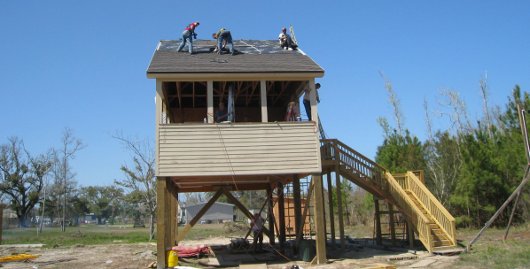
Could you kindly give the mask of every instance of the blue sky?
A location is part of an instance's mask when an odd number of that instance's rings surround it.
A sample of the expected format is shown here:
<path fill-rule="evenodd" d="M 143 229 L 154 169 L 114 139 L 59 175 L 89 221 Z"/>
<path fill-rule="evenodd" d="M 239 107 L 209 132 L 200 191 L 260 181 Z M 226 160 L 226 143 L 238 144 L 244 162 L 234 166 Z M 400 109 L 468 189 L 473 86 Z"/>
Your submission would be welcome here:
<path fill-rule="evenodd" d="M 300 47 L 326 70 L 325 76 L 317 81 L 321 83 L 319 112 L 328 135 L 340 139 L 367 156 L 373 157 L 384 136 L 376 121 L 378 117 L 387 117 L 393 125 L 392 112 L 379 70 L 391 81 L 400 100 L 406 127 L 423 140 L 426 136 L 423 101 L 427 100 L 433 110 L 439 110 L 440 91 L 447 89 L 458 91 L 466 102 L 471 118 L 481 117 L 479 80 L 487 72 L 491 105 L 504 105 L 516 83 L 527 91 L 530 86 L 530 1 L 282 1 L 99 1 L 16 1 L 0 0 L 0 127 L 0 143 L 4 144 L 11 135 L 24 139 L 27 148 L 35 154 L 59 145 L 62 131 L 67 126 L 86 144 L 73 163 L 79 183 L 83 185 L 105 185 L 122 176 L 118 167 L 130 160 L 129 155 L 111 135 L 118 132 L 140 139 L 154 139 L 154 105 L 155 81 L 146 78 L 145 72 L 158 40 L 178 39 L 184 26 L 194 20 L 202 23 L 197 29 L 198 38 L 206 39 L 220 27 L 229 28 L 235 39 L 275 39 L 282 26 L 294 25 Z M 448 119 L 435 117 L 435 128 L 446 128 Z"/>

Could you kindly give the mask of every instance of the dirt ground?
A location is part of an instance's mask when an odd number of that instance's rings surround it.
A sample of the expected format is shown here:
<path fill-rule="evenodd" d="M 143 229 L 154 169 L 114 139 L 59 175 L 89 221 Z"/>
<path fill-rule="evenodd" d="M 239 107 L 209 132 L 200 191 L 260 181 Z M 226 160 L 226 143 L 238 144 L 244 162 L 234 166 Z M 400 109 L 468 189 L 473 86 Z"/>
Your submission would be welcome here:
<path fill-rule="evenodd" d="M 0 246 L 0 256 L 11 255 L 17 253 L 24 253 L 38 255 L 39 257 L 33 260 L 25 262 L 11 262 L 1 264 L 3 269 L 34 269 L 71 268 L 80 269 L 107 268 L 111 269 L 134 268 L 147 268 L 147 265 L 156 260 L 155 252 L 157 246 L 153 243 L 127 244 L 114 244 L 84 246 L 80 245 L 67 248 L 47 248 L 27 246 Z M 383 250 L 359 245 L 352 245 L 347 251 L 340 254 L 330 250 L 328 255 L 341 258 L 331 259 L 329 264 L 311 267 L 312 268 L 376 268 L 381 265 L 393 265 L 399 268 L 428 268 L 432 269 L 450 268 L 459 256 L 434 256 L 424 251 L 409 251 L 402 249 Z M 225 255 L 225 260 L 230 259 L 236 269 L 240 263 L 256 264 L 257 263 L 268 264 L 267 268 L 273 269 L 288 268 L 295 264 L 303 268 L 310 267 L 305 261 L 288 261 L 266 245 L 267 251 L 257 255 L 250 254 L 246 252 L 229 257 Z M 198 241 L 185 241 L 181 244 L 190 246 L 203 244 L 214 245 L 227 245 L 231 242 L 226 238 L 216 237 Z M 180 265 L 188 266 L 205 267 L 197 264 L 198 259 L 186 259 L 192 263 L 184 263 Z M 220 254 L 217 258 L 201 258 L 202 263 L 222 258 Z"/>

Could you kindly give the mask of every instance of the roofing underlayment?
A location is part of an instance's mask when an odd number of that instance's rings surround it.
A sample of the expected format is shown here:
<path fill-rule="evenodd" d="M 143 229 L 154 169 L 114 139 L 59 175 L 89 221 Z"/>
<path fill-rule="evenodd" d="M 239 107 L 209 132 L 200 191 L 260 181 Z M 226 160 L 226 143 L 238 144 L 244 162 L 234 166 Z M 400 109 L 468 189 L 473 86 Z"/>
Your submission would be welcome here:
<path fill-rule="evenodd" d="M 235 56 L 228 53 L 221 55 L 212 52 L 215 45 L 214 40 L 195 40 L 193 43 L 193 49 L 196 54 L 190 55 L 188 51 L 187 43 L 181 52 L 176 52 L 181 42 L 180 40 L 164 40 L 159 43 L 155 51 L 150 64 L 147 70 L 147 74 L 166 73 L 268 73 L 277 72 L 288 73 L 309 72 L 322 73 L 325 71 L 309 57 L 300 50 L 285 50 L 281 48 L 276 40 L 234 40 L 234 47 L 237 52 Z"/>

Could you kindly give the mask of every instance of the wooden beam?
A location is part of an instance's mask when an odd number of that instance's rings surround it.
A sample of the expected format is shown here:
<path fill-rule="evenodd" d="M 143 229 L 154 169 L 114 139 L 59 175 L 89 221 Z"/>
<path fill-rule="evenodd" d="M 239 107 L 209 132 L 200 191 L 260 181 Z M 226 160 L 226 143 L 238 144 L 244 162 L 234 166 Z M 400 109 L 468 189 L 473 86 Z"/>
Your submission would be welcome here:
<path fill-rule="evenodd" d="M 275 245 L 275 241 L 274 224 L 275 220 L 273 210 L 274 206 L 272 196 L 273 198 L 272 192 L 272 188 L 269 184 L 269 186 L 267 189 L 268 208 L 268 221 L 270 234 L 269 237 L 269 242 L 271 245 Z"/>
<path fill-rule="evenodd" d="M 285 220 L 285 210 L 284 189 L 284 185 L 280 182 L 278 182 L 277 187 L 278 198 L 279 218 L 279 234 L 280 252 L 284 252 L 285 245 L 286 241 Z"/>
<path fill-rule="evenodd" d="M 174 193 L 175 188 L 173 185 L 175 184 L 170 184 L 173 182 L 170 182 L 169 188 L 170 194 L 168 196 L 170 203 L 170 216 L 169 220 L 170 224 L 170 238 L 171 244 L 172 246 L 177 245 L 176 237 L 177 217 L 177 200 Z"/>
<path fill-rule="evenodd" d="M 326 175 L 328 190 L 328 201 L 330 221 L 330 232 L 331 240 L 334 247 L 336 242 L 335 238 L 335 234 L 334 215 L 333 200 L 332 187 L 331 174 L 329 171 Z"/>
<path fill-rule="evenodd" d="M 265 80 L 261 80 L 260 83 L 260 87 L 261 107 L 261 116 L 262 122 L 268 122 L 268 118 L 267 101 L 267 91 L 266 82 Z"/>
<path fill-rule="evenodd" d="M 324 207 L 323 199 L 322 194 L 322 179 L 320 175 L 314 175 L 312 176 L 314 183 L 314 209 L 315 213 L 314 214 L 316 234 L 316 264 L 324 264 L 327 262 L 326 253 L 326 239 L 324 227 L 325 216 L 323 211 Z"/>
<path fill-rule="evenodd" d="M 240 209 L 245 216 L 249 219 L 252 219 L 253 217 L 252 213 L 238 200 L 227 190 L 226 189 L 222 189 L 223 192 L 229 201 L 231 201 L 236 207 Z M 263 233 L 269 237 L 270 237 L 270 231 L 265 227 L 263 227 Z"/>
<path fill-rule="evenodd" d="M 314 78 L 309 80 L 310 95 L 311 113 L 311 119 L 316 123 L 317 129 L 319 125 L 318 118 L 318 111 L 317 104 L 315 83 Z"/>
<path fill-rule="evenodd" d="M 210 123 L 214 123 L 214 113 L 213 94 L 213 82 L 212 80 L 208 80 L 207 83 L 207 122 Z"/>
<path fill-rule="evenodd" d="M 168 185 L 169 181 L 166 177 L 158 177 L 157 180 L 157 253 L 160 253 L 162 255 L 157 255 L 157 268 L 162 269 L 166 268 L 167 264 L 167 260 L 166 251 L 171 247 L 170 228 L 171 227 L 169 214 L 170 210 Z"/>
<path fill-rule="evenodd" d="M 187 225 L 186 225 L 181 233 L 179 233 L 177 240 L 179 242 L 184 239 L 184 238 L 191 229 L 200 219 L 215 202 L 220 196 L 223 192 L 223 189 L 219 189 L 201 209 Z"/>

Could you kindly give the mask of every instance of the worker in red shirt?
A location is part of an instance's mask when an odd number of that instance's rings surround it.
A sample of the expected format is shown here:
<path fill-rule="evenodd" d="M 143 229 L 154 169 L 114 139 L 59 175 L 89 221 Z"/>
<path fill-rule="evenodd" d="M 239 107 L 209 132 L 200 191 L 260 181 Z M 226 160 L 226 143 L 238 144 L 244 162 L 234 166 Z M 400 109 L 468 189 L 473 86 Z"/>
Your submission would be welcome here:
<path fill-rule="evenodd" d="M 192 44 L 192 40 L 196 38 L 197 34 L 195 32 L 195 28 L 201 23 L 197 22 L 193 22 L 186 27 L 182 34 L 183 41 L 182 42 L 178 48 L 177 52 L 180 52 L 186 44 L 188 40 L 189 42 L 188 46 L 189 50 L 189 54 L 193 54 Z"/>

